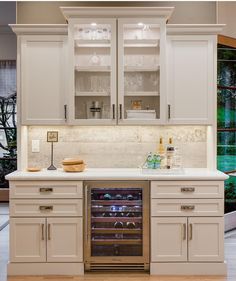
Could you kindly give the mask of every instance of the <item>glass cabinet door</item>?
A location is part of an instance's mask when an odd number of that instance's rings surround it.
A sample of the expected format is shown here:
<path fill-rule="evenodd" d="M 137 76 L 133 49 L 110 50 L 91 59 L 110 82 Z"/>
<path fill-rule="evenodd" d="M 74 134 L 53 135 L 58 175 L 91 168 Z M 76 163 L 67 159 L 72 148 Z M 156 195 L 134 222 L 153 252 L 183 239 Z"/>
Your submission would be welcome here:
<path fill-rule="evenodd" d="M 163 70 L 164 63 L 162 63 L 164 53 L 163 42 L 165 42 L 163 28 L 165 28 L 162 21 L 155 19 L 119 19 L 118 39 L 119 41 L 118 46 L 119 58 L 118 62 L 119 72 L 118 97 L 119 111 L 119 123 L 144 124 L 146 123 L 151 124 L 159 123 L 163 115 L 163 107 L 162 109 L 163 99 L 161 96 L 164 87 L 161 83 L 162 79 L 161 77 Z"/>
<path fill-rule="evenodd" d="M 73 115 L 72 118 L 81 124 L 107 124 L 116 122 L 116 33 L 115 20 L 109 19 L 77 19 L 70 21 L 70 37 L 72 37 L 71 43 L 73 51 L 73 56 L 72 60 L 73 68 L 73 90 L 74 96 L 72 104 Z"/>

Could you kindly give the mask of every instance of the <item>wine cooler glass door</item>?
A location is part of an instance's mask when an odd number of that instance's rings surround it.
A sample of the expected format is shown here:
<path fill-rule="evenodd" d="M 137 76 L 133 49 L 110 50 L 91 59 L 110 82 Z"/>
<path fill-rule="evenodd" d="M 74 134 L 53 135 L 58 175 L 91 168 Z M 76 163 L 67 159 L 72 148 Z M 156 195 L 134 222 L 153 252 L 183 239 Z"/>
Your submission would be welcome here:
<path fill-rule="evenodd" d="M 138 184 L 133 185 L 126 182 L 122 187 L 122 183 L 106 185 L 102 187 L 95 184 L 88 189 L 88 215 L 87 228 L 89 241 L 89 247 L 88 247 L 90 258 L 94 261 L 110 259 L 110 257 L 129 258 L 130 262 L 134 258 L 143 258 L 145 250 L 144 249 L 144 237 L 144 216 L 147 208 L 144 206 L 146 194 L 142 183 L 140 187 Z M 123 259 L 117 259 L 120 261 Z"/>

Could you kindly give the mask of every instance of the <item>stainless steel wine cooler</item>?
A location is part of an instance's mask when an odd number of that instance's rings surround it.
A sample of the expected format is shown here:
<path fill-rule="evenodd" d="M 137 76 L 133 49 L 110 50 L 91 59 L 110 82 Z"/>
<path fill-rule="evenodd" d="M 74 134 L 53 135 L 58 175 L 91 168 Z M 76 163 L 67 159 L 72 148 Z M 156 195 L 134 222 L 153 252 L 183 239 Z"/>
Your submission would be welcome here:
<path fill-rule="evenodd" d="M 149 268 L 149 185 L 147 181 L 86 181 L 85 186 L 85 244 L 84 252 L 85 258 L 85 269 L 90 271 L 97 270 L 148 270 Z"/>

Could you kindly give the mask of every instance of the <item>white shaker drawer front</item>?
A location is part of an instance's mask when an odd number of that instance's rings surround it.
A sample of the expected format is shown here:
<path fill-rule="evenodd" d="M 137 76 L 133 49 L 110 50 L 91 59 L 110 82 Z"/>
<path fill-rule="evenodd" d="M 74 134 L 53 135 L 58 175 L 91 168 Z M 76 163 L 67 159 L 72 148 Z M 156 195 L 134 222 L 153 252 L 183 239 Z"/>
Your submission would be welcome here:
<path fill-rule="evenodd" d="M 83 198 L 83 182 L 81 181 L 44 181 L 10 181 L 10 198 L 36 198 L 40 199 L 47 198 Z"/>
<path fill-rule="evenodd" d="M 224 205 L 222 199 L 206 199 L 202 200 L 194 199 L 191 200 L 187 199 L 151 199 L 151 216 L 223 216 L 224 212 Z"/>
<path fill-rule="evenodd" d="M 64 199 L 50 200 L 46 199 L 42 200 L 38 200 L 32 199 L 33 200 L 26 199 L 24 200 L 19 199 L 15 200 L 10 200 L 10 216 L 17 217 L 34 217 L 32 216 L 39 217 L 54 217 L 61 216 L 59 217 L 72 216 L 82 216 L 83 204 L 82 199 Z"/>
<path fill-rule="evenodd" d="M 151 198 L 210 198 L 224 198 L 224 182 L 216 181 L 195 181 L 197 182 L 191 181 L 151 181 Z"/>

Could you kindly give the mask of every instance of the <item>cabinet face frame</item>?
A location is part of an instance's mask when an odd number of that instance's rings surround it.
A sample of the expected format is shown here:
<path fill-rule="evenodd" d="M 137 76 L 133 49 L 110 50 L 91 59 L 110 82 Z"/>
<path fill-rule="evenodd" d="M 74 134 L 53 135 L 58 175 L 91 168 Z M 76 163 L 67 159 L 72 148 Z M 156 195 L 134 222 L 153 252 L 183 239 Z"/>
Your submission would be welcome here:
<path fill-rule="evenodd" d="M 216 46 L 217 44 L 215 35 L 168 35 L 167 38 L 167 70 L 168 76 L 167 78 L 169 82 L 167 86 L 167 102 L 170 107 L 169 112 L 166 117 L 167 124 L 181 124 L 186 125 L 190 124 L 203 125 L 214 125 L 214 117 L 216 105 L 216 61 L 217 51 Z M 174 53 L 175 43 L 187 43 L 194 43 L 194 42 L 199 43 L 206 43 L 206 52 L 207 56 L 206 61 L 206 69 L 207 75 L 205 88 L 207 92 L 207 96 L 203 103 L 207 103 L 206 109 L 207 113 L 203 116 L 199 116 L 194 118 L 184 117 L 179 117 L 175 116 L 175 112 L 176 108 L 175 99 L 179 98 L 175 88 L 175 80 L 174 61 L 175 57 Z M 183 99 L 182 102 L 182 107 L 178 111 L 184 111 L 184 109 L 187 105 Z M 178 72 L 185 71 L 180 65 Z M 200 107 L 200 104 L 192 105 L 193 106 Z M 194 62 L 194 55 L 192 59 Z M 191 94 L 191 87 L 189 91 Z M 189 71 L 191 72 L 191 68 Z"/>
<path fill-rule="evenodd" d="M 68 105 L 69 113 L 68 111 L 69 123 L 72 125 L 115 125 L 117 122 L 117 120 L 112 118 L 112 110 L 113 110 L 112 106 L 114 103 L 115 109 L 115 118 L 117 115 L 117 100 L 116 95 L 117 89 L 116 80 L 117 82 L 116 65 L 117 61 L 116 48 L 116 19 L 108 18 L 90 18 L 92 19 L 84 18 L 70 18 L 68 22 L 68 52 L 69 56 L 68 60 L 69 64 L 68 69 L 68 90 L 69 96 Z M 110 55 L 111 59 L 110 80 L 110 113 L 111 119 L 75 119 L 75 75 L 74 71 L 75 67 L 74 59 L 75 55 L 74 46 L 74 25 L 79 24 L 92 24 L 90 23 L 95 22 L 99 24 L 108 24 L 111 26 Z"/>
<path fill-rule="evenodd" d="M 162 18 L 118 18 L 118 33 L 117 37 L 118 43 L 118 105 L 117 103 L 118 109 L 118 124 L 131 125 L 146 125 L 165 124 L 166 98 L 166 20 Z M 146 119 L 130 120 L 124 118 L 124 98 L 125 100 L 124 85 L 124 33 L 123 26 L 126 24 L 137 24 L 137 22 L 143 22 L 149 24 L 158 24 L 160 27 L 160 72 L 159 78 L 160 84 L 159 88 L 160 94 L 160 104 L 159 111 L 160 119 Z"/>
<path fill-rule="evenodd" d="M 20 80 L 20 99 L 21 125 L 66 125 L 66 120 L 64 112 L 64 106 L 66 103 L 66 82 L 67 70 L 66 63 L 67 51 L 67 35 L 21 35 L 18 41 L 19 46 L 18 51 L 20 54 L 20 68 L 17 67 L 18 77 L 17 76 L 18 83 Z M 39 49 L 39 43 L 43 44 L 47 44 L 53 48 L 57 47 L 49 44 L 56 43 L 61 45 L 60 56 L 60 77 L 56 77 L 60 82 L 60 93 L 55 93 L 56 97 L 60 104 L 60 112 L 54 112 L 61 117 L 49 119 L 50 117 L 41 118 L 30 116 L 28 110 L 29 107 L 33 107 L 38 108 L 39 104 L 29 104 L 28 96 L 33 94 L 31 93 L 29 88 L 30 82 L 27 82 L 27 73 L 33 71 L 30 68 L 31 61 L 30 63 L 28 56 L 30 46 L 28 44 L 32 43 L 38 44 Z M 51 105 L 50 111 L 53 110 L 53 100 L 44 100 L 41 102 L 48 103 Z M 48 81 L 44 81 L 45 84 L 50 83 L 50 77 L 47 77 Z M 45 109 L 41 108 L 45 114 Z M 45 69 L 48 67 L 45 63 Z"/>

